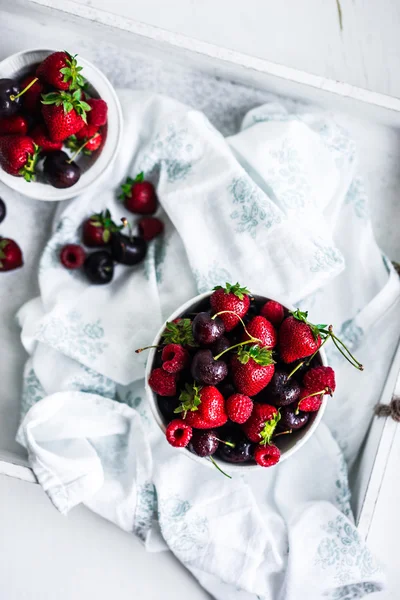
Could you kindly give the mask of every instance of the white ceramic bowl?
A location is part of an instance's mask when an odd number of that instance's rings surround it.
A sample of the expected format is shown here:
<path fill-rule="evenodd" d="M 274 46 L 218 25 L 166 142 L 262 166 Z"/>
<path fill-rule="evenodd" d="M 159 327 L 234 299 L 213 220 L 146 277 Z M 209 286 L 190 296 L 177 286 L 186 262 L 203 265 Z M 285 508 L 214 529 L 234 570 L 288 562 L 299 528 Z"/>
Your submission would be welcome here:
<path fill-rule="evenodd" d="M 327 404 L 327 396 L 324 396 L 322 404 L 318 412 L 310 414 L 310 418 L 306 426 L 298 431 L 290 435 L 280 437 L 279 447 L 281 452 L 281 456 L 278 465 L 282 462 L 295 454 L 307 441 L 313 435 L 321 420 Z M 152 348 L 149 354 L 146 367 L 145 382 L 146 393 L 149 401 L 154 418 L 161 430 L 165 433 L 166 427 L 164 420 L 157 403 L 157 397 L 148 384 L 149 377 L 153 367 L 153 363 L 155 359 L 156 349 Z M 172 313 L 167 320 L 169 322 L 189 312 L 197 312 L 199 304 L 212 294 L 212 292 L 206 292 L 195 297 L 185 303 Z M 239 472 L 243 473 L 250 469 L 263 469 L 259 465 L 250 463 L 235 464 L 226 462 L 215 456 L 213 458 L 224 471 L 231 472 Z M 189 451 L 185 448 L 180 449 L 176 448 L 177 451 L 183 452 L 190 458 L 203 465 L 213 466 L 211 462 L 205 458 L 199 457 Z M 165 328 L 164 322 L 151 345 L 156 346 L 161 342 L 161 336 Z M 324 349 L 320 348 L 319 355 L 322 365 L 328 366 L 326 355 Z M 285 301 L 279 298 L 273 298 L 290 310 L 295 310 L 289 305 Z M 257 299 L 268 299 L 260 294 L 251 294 Z"/>
<path fill-rule="evenodd" d="M 91 91 L 94 97 L 101 97 L 108 104 L 108 122 L 104 129 L 105 137 L 102 149 L 92 155 L 90 159 L 84 158 L 77 161 L 82 170 L 81 178 L 74 186 L 64 189 L 55 188 L 49 184 L 38 182 L 27 182 L 21 177 L 15 177 L 7 173 L 0 167 L 0 181 L 20 193 L 37 200 L 50 201 L 57 201 L 69 199 L 80 194 L 91 185 L 98 182 L 107 172 L 115 159 L 122 135 L 122 110 L 117 96 L 111 84 L 101 71 L 78 54 L 78 62 L 83 68 L 82 74 L 90 85 Z M 55 50 L 43 49 L 33 49 L 17 53 L 0 62 L 0 78 L 13 78 L 20 79 L 33 71 L 36 66 Z"/>

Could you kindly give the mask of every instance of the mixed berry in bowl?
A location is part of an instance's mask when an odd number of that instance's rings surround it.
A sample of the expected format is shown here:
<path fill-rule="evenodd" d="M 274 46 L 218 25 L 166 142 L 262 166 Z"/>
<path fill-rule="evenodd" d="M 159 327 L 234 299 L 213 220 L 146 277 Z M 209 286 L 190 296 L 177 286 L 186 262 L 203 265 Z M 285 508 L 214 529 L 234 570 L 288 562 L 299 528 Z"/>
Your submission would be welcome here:
<path fill-rule="evenodd" d="M 307 313 L 299 310 L 290 310 L 276 300 L 254 294 L 238 284 L 226 284 L 196 298 L 177 311 L 161 330 L 151 349 L 147 370 L 147 390 L 155 418 L 172 446 L 185 449 L 198 459 L 210 460 L 221 470 L 226 462 L 232 467 L 273 466 L 296 451 L 314 431 L 322 416 L 328 397 L 332 395 L 336 387 L 334 370 L 328 366 L 322 346 L 330 339 L 355 368 L 362 370 L 362 366 L 350 353 L 327 325 L 314 325 L 307 320 Z"/>

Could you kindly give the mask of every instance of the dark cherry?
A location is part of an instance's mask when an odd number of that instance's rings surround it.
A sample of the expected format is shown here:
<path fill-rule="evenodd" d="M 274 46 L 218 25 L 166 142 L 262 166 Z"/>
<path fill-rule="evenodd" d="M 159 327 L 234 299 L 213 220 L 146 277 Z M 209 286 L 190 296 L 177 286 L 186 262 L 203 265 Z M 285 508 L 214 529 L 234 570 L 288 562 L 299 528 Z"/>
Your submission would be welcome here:
<path fill-rule="evenodd" d="M 81 168 L 74 162 L 69 162 L 70 160 L 69 156 L 64 151 L 56 151 L 49 153 L 45 160 L 43 167 L 44 178 L 54 187 L 63 189 L 64 188 L 68 188 L 74 185 L 79 181 L 81 174 Z"/>
<path fill-rule="evenodd" d="M 279 369 L 275 369 L 274 374 L 268 386 L 268 390 L 271 395 L 275 396 L 280 394 L 283 390 L 287 384 L 288 372 Z"/>
<path fill-rule="evenodd" d="M 221 360 L 214 360 L 211 350 L 204 349 L 196 352 L 192 359 L 191 370 L 192 377 L 199 383 L 207 385 L 216 385 L 222 381 L 228 374 L 228 368 L 226 363 Z"/>
<path fill-rule="evenodd" d="M 11 96 L 15 96 L 19 94 L 21 90 L 18 84 L 15 80 L 9 79 L 0 79 L 0 118 L 4 118 L 9 117 L 13 115 L 20 109 L 21 105 L 21 98 L 17 98 L 11 101 Z"/>
<path fill-rule="evenodd" d="M 114 265 L 113 260 L 108 252 L 103 250 L 99 250 L 89 255 L 85 261 L 84 268 L 85 273 L 90 282 L 94 284 L 107 284 L 113 279 Z"/>
<path fill-rule="evenodd" d="M 217 450 L 219 445 L 219 441 L 217 437 L 217 432 L 214 430 L 194 430 L 189 446 L 189 450 L 194 453 L 201 457 L 206 457 L 214 454 Z"/>
<path fill-rule="evenodd" d="M 195 341 L 201 345 L 210 345 L 223 336 L 225 329 L 223 321 L 217 316 L 214 320 L 208 312 L 199 312 L 192 321 L 192 330 Z"/>
<path fill-rule="evenodd" d="M 132 266 L 137 264 L 144 260 L 147 252 L 147 242 L 142 237 L 130 236 L 120 233 L 112 234 L 111 243 L 111 253 L 114 260 L 122 264 Z"/>
<path fill-rule="evenodd" d="M 178 414 L 174 413 L 174 410 L 178 407 L 180 403 L 178 398 L 168 397 L 158 395 L 157 400 L 160 411 L 166 422 L 169 422 L 174 419 L 179 418 Z"/>
<path fill-rule="evenodd" d="M 223 443 L 220 443 L 218 450 L 218 456 L 225 461 L 232 463 L 242 463 L 252 461 L 255 445 L 244 437 L 239 434 L 232 434 L 224 437 L 220 436 L 220 439 L 235 444 L 234 448 Z"/>
<path fill-rule="evenodd" d="M 279 424 L 280 428 L 291 429 L 296 430 L 300 429 L 306 425 L 309 419 L 309 413 L 303 412 L 300 411 L 297 415 L 296 413 L 296 405 L 291 406 L 285 406 L 280 410 L 281 418 Z"/>
<path fill-rule="evenodd" d="M 261 402 L 265 402 L 270 403 L 276 406 L 285 406 L 293 403 L 300 397 L 300 386 L 297 381 L 291 378 L 288 380 L 288 372 L 281 370 L 276 370 L 270 384 L 260 394 L 256 399 Z"/>
<path fill-rule="evenodd" d="M 3 200 L 0 197 L 0 224 L 5 219 L 7 211 L 6 208 L 6 206 Z"/>
<path fill-rule="evenodd" d="M 231 347 L 231 344 L 227 337 L 223 336 L 211 345 L 211 350 L 214 356 L 216 356 Z"/>

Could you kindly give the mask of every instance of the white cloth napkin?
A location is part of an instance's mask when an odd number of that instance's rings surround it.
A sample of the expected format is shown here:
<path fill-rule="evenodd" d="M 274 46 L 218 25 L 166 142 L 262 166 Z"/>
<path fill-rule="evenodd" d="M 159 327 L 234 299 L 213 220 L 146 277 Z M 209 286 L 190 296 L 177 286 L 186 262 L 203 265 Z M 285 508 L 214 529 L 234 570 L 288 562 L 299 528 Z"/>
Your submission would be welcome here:
<path fill-rule="evenodd" d="M 150 551 L 170 549 L 215 598 L 291 600 L 358 597 L 383 588 L 383 574 L 354 528 L 345 458 L 352 464 L 367 428 L 400 331 L 398 278 L 374 242 L 362 180 L 357 176 L 354 145 L 343 131 L 319 111 L 288 113 L 282 105 L 271 103 L 248 113 L 240 133 L 225 140 L 202 114 L 165 97 L 138 92 L 120 92 L 125 118 L 124 143 L 112 174 L 102 186 L 59 206 L 51 238 L 39 264 L 40 297 L 28 302 L 19 312 L 23 343 L 30 355 L 25 369 L 21 424 L 17 438 L 27 449 L 36 476 L 56 507 L 64 514 L 81 502 L 122 528 L 139 536 Z M 134 349 L 149 344 L 162 323 L 177 306 L 196 294 L 224 281 L 237 281 L 266 296 L 284 295 L 288 301 L 309 309 L 313 320 L 335 323 L 340 334 L 365 365 L 366 373 L 354 372 L 336 356 L 329 354 L 337 370 L 338 391 L 314 437 L 292 458 L 274 468 L 227 480 L 206 462 L 203 467 L 169 446 L 153 421 L 143 392 L 144 355 L 135 355 Z M 65 270 L 58 261 L 62 245 L 79 240 L 79 227 L 86 216 L 109 207 L 116 221 L 126 214 L 115 193 L 121 180 L 142 170 L 157 186 L 166 235 L 151 242 L 145 263 L 135 268 L 118 266 L 111 286 L 89 286 L 82 274 Z"/>

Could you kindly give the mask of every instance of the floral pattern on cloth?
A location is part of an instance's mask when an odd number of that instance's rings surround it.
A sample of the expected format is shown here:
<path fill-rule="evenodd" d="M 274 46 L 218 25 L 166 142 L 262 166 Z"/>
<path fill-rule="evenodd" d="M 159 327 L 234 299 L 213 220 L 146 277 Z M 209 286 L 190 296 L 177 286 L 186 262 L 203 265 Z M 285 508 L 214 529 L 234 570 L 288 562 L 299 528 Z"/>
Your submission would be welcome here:
<path fill-rule="evenodd" d="M 70 388 L 89 393 L 98 394 L 115 400 L 116 392 L 116 385 L 114 381 L 107 377 L 79 363 L 80 374 L 76 375 L 70 384 Z"/>
<path fill-rule="evenodd" d="M 157 284 L 161 284 L 163 281 L 163 267 L 167 254 L 169 244 L 169 240 L 167 236 L 159 236 L 149 243 L 146 257 L 143 266 L 146 279 L 150 281 L 151 273 L 154 271 Z"/>
<path fill-rule="evenodd" d="M 215 286 L 219 285 L 223 282 L 231 281 L 232 278 L 228 270 L 224 268 L 215 260 L 210 267 L 209 270 L 203 273 L 196 269 L 193 270 L 193 275 L 195 279 L 199 295 L 200 294 L 212 290 Z"/>
<path fill-rule="evenodd" d="M 356 600 L 364 597 L 369 594 L 376 592 L 382 591 L 382 585 L 370 582 L 361 582 L 356 584 L 343 586 L 338 588 L 331 593 L 328 593 L 323 596 L 329 600 Z"/>
<path fill-rule="evenodd" d="M 57 350 L 73 358 L 86 358 L 90 360 L 94 360 L 105 351 L 109 344 L 104 340 L 105 335 L 104 330 L 99 319 L 93 322 L 84 322 L 79 311 L 73 310 L 67 316 L 68 320 L 55 317 L 51 317 L 40 324 L 36 333 L 37 340 L 45 344 L 48 344 Z"/>
<path fill-rule="evenodd" d="M 352 182 L 347 193 L 345 197 L 345 204 L 352 207 L 356 216 L 363 221 L 368 222 L 369 218 L 369 214 L 368 199 L 363 181 L 360 177 L 356 177 Z"/>
<path fill-rule="evenodd" d="M 332 246 L 326 245 L 325 244 L 322 238 L 320 240 L 316 240 L 315 243 L 316 248 L 310 267 L 310 272 L 318 272 L 329 271 L 333 266 L 338 265 L 344 265 L 344 261 L 342 256 L 338 250 Z"/>
<path fill-rule="evenodd" d="M 282 218 L 279 210 L 248 177 L 243 176 L 233 180 L 228 189 L 232 197 L 232 201 L 235 208 L 230 215 L 231 219 L 235 221 L 235 231 L 239 233 L 248 233 L 252 238 L 256 237 L 258 229 L 261 227 L 268 229 L 281 222 Z"/>
<path fill-rule="evenodd" d="M 330 571 L 330 575 L 339 583 L 344 583 L 350 579 L 355 572 L 359 578 L 365 579 L 372 576 L 380 569 L 371 553 L 364 544 L 358 532 L 355 528 L 347 519 L 344 515 L 339 515 L 333 520 L 329 521 L 323 529 L 326 534 L 318 545 L 315 565 L 321 567 L 325 570 Z"/>
<path fill-rule="evenodd" d="M 137 491 L 137 503 L 135 515 L 134 533 L 144 542 L 145 542 L 152 525 L 152 521 L 157 511 L 157 499 L 155 487 L 151 481 L 146 481 Z"/>
<path fill-rule="evenodd" d="M 45 397 L 46 394 L 38 378 L 37 377 L 33 368 L 29 368 L 25 374 L 24 373 L 22 394 L 20 412 L 20 417 L 22 420 L 31 407 Z"/>

